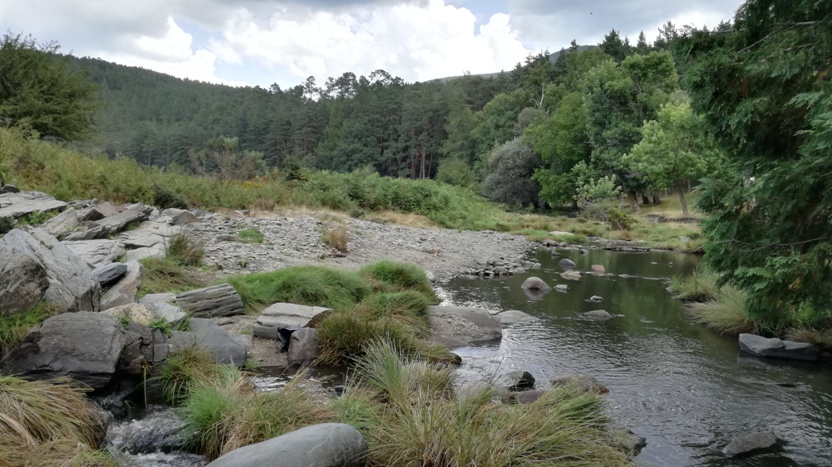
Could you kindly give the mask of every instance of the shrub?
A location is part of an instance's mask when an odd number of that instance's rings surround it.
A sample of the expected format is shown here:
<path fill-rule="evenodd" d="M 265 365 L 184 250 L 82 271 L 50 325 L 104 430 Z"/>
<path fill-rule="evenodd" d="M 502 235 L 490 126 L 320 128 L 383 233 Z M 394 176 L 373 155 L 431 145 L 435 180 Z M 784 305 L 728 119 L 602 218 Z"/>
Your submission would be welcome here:
<path fill-rule="evenodd" d="M 489 173 L 482 182 L 482 192 L 490 200 L 507 204 L 511 206 L 520 206 L 537 205 L 541 185 L 531 177 L 537 168 L 541 166 L 541 160 L 532 150 L 530 146 L 523 143 L 520 138 L 499 145 L 491 152 L 488 163 Z"/>

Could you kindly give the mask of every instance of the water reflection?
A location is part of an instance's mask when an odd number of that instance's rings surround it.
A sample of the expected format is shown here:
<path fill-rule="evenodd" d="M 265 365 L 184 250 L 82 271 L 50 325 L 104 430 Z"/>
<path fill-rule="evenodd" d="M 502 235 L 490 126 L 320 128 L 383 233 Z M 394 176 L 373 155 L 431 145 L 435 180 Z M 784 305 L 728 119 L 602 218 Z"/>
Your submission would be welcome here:
<path fill-rule="evenodd" d="M 487 379 L 490 374 L 518 369 L 529 370 L 544 384 L 555 377 L 579 372 L 593 376 L 609 387 L 608 406 L 615 418 L 638 434 L 647 437 L 649 443 L 637 460 L 650 465 L 753 466 L 832 465 L 832 371 L 818 367 L 775 364 L 738 357 L 737 340 L 720 336 L 689 322 L 681 305 L 666 292 L 667 282 L 659 279 L 690 272 L 697 264 L 697 257 L 672 253 L 622 253 L 591 249 L 585 256 L 571 251 L 555 257 L 543 249 L 535 255 L 542 268 L 525 274 L 501 279 L 456 279 L 443 291 L 452 303 L 496 309 L 520 309 L 541 319 L 507 329 L 499 345 L 463 348 L 455 350 L 464 358 L 460 376 L 473 380 Z M 726 459 L 720 451 L 734 436 L 756 430 L 770 431 L 787 442 L 780 452 L 738 460 Z M 567 292 L 527 296 L 519 286 L 531 275 L 544 279 L 551 286 L 567 284 Z M 579 282 L 562 280 L 557 260 L 569 257 L 585 275 Z M 582 318 L 583 312 L 602 308 L 616 317 L 605 322 Z M 588 275 L 593 264 L 605 265 L 606 275 Z M 586 301 L 595 294 L 604 298 L 600 304 Z"/>

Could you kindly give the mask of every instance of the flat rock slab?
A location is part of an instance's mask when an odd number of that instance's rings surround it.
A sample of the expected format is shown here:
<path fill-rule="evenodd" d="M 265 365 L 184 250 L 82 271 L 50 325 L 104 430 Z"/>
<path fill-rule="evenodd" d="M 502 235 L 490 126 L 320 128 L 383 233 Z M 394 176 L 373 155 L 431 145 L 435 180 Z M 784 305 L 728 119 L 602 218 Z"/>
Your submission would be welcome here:
<path fill-rule="evenodd" d="M 166 254 L 165 246 L 162 242 L 151 247 L 133 249 L 127 251 L 125 257 L 127 261 L 140 261 L 149 258 L 164 258 Z"/>
<path fill-rule="evenodd" d="M 5 193 L 0 194 L 0 219 L 7 218 L 18 218 L 36 212 L 45 212 L 63 209 L 67 207 L 67 203 L 60 201 L 49 195 L 41 192 L 31 191 L 33 192 Z"/>
<path fill-rule="evenodd" d="M 287 303 L 276 303 L 265 309 L 257 319 L 253 328 L 254 336 L 271 339 L 281 339 L 279 330 L 296 330 L 305 326 L 316 316 L 322 313 L 332 311 L 328 308 Z"/>
<path fill-rule="evenodd" d="M 131 223 L 145 221 L 153 210 L 150 206 L 132 206 L 131 208 L 114 215 L 106 217 L 93 223 L 99 227 L 103 228 L 107 235 L 114 234 L 122 231 Z"/>
<path fill-rule="evenodd" d="M 239 367 L 246 363 L 246 347 L 225 330 L 209 319 L 191 318 L 189 321 L 189 333 L 194 335 L 194 345 L 203 349 L 210 354 L 217 363 L 229 364 L 233 364 Z"/>
<path fill-rule="evenodd" d="M 230 284 L 226 283 L 182 293 L 177 295 L 174 304 L 182 308 L 195 317 L 204 318 L 230 316 L 244 314 L 244 305 L 240 296 Z"/>
<path fill-rule="evenodd" d="M 50 234 L 59 237 L 72 231 L 80 225 L 76 208 L 70 207 L 42 224 L 41 227 Z"/>
<path fill-rule="evenodd" d="M 116 370 L 120 355 L 126 342 L 126 337 L 120 322 L 115 318 L 96 312 L 78 312 L 61 314 L 47 319 L 41 325 L 30 332 L 22 342 L 0 361 L 0 368 L 4 374 L 15 374 L 34 379 L 47 379 L 66 376 L 96 389 L 108 384 Z"/>
<path fill-rule="evenodd" d="M 777 437 L 770 433 L 752 433 L 744 435 L 737 436 L 723 449 L 723 453 L 731 457 L 749 454 L 759 450 L 769 449 L 775 446 L 778 442 Z"/>
<path fill-rule="evenodd" d="M 133 303 L 117 306 L 101 312 L 120 319 L 125 319 L 131 322 L 135 322 L 143 325 L 148 326 L 155 321 L 162 319 L 175 326 L 181 323 L 187 318 L 187 314 L 179 308 L 168 303 L 160 302 L 153 303 Z"/>
<path fill-rule="evenodd" d="M 565 280 L 579 281 L 582 277 L 581 273 L 578 271 L 573 270 L 569 270 L 560 274 L 561 278 Z"/>
<path fill-rule="evenodd" d="M 272 439 L 240 448 L 222 456 L 209 464 L 208 467 L 261 467 L 265 466 L 308 467 L 364 467 L 368 449 L 367 443 L 362 434 L 355 428 L 349 425 L 336 423 L 326 423 L 308 426 Z"/>
<path fill-rule="evenodd" d="M 103 288 L 110 285 L 121 279 L 128 271 L 128 266 L 123 263 L 110 263 L 103 266 L 101 266 L 93 270 L 93 274 Z"/>
<path fill-rule="evenodd" d="M 118 234 L 118 239 L 122 241 L 126 247 L 133 249 L 140 248 L 148 248 L 160 244 L 164 244 L 166 237 L 150 230 L 132 230 Z"/>
<path fill-rule="evenodd" d="M 429 306 L 428 311 L 431 318 L 433 331 L 432 341 L 452 346 L 465 345 L 471 343 L 489 341 L 501 338 L 502 334 L 502 324 L 486 310 L 473 308 L 453 306 Z"/>
<path fill-rule="evenodd" d="M 517 310 L 508 310 L 497 313 L 492 316 L 499 320 L 502 326 L 506 326 L 515 324 L 523 322 L 533 321 L 538 319 L 524 312 Z"/>
<path fill-rule="evenodd" d="M 113 262 L 120 258 L 125 252 L 125 247 L 119 240 L 99 239 L 96 240 L 65 241 L 61 243 L 74 254 L 85 261 L 89 266 L 94 267 L 105 265 Z"/>
<path fill-rule="evenodd" d="M 812 344 L 789 341 L 776 338 L 767 338 L 752 334 L 742 333 L 739 337 L 740 350 L 759 357 L 770 358 L 791 359 L 805 361 L 817 361 L 819 353 L 816 347 Z"/>

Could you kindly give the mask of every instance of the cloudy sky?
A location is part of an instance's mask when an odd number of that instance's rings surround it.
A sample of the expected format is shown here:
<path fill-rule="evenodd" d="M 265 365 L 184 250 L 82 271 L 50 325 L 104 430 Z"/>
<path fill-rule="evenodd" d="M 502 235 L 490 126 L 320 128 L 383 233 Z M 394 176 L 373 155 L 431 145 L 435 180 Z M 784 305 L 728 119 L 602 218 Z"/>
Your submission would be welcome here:
<path fill-rule="evenodd" d="M 509 70 L 530 53 L 559 50 L 575 39 L 581 44 L 597 44 L 612 27 L 634 40 L 642 29 L 651 41 L 660 25 L 671 19 L 676 25 L 714 26 L 721 20 L 731 19 L 741 0 L 324 0 L 3 0 L 0 4 L 0 29 L 4 32 L 30 34 L 40 42 L 57 41 L 64 53 L 102 58 L 109 61 L 151 69 L 184 78 L 229 84 L 291 87 L 314 75 L 320 85 L 330 76 L 339 76 L 348 70 L 363 76 L 381 68 L 410 82 L 455 75 Z"/>

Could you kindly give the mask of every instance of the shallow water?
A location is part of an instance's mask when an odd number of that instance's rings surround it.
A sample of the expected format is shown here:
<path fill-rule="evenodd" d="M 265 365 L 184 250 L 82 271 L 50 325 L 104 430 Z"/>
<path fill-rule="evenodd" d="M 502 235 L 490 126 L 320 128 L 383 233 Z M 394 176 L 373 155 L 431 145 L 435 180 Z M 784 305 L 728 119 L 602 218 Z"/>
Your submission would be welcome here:
<path fill-rule="evenodd" d="M 688 321 L 684 307 L 665 290 L 668 284 L 663 278 L 689 273 L 698 263 L 697 257 L 675 253 L 625 253 L 591 249 L 585 256 L 576 251 L 562 251 L 562 256 L 553 258 L 547 250 L 539 250 L 535 256 L 542 268 L 511 277 L 496 279 L 458 278 L 443 287 L 443 294 L 449 303 L 496 309 L 519 309 L 537 317 L 541 320 L 508 328 L 498 344 L 454 349 L 463 359 L 460 377 L 470 380 L 482 380 L 492 374 L 522 369 L 530 371 L 544 388 L 553 377 L 577 373 L 593 375 L 609 388 L 608 411 L 619 423 L 647 438 L 647 446 L 636 459 L 643 464 L 658 466 L 756 466 L 832 466 L 832 369 L 809 365 L 775 364 L 741 356 L 736 339 L 720 336 Z M 770 431 L 786 442 L 780 451 L 739 460 L 726 458 L 720 451 L 736 435 L 758 430 Z M 579 271 L 589 271 L 592 264 L 603 264 L 608 274 L 601 276 L 586 274 L 579 282 L 561 280 L 558 259 L 571 258 Z M 551 285 L 568 284 L 567 293 L 552 291 L 540 297 L 527 296 L 520 286 L 528 276 L 538 276 Z M 584 319 L 580 313 L 601 308 L 616 316 L 604 322 Z M 603 297 L 603 303 L 586 302 L 593 294 Z"/>

